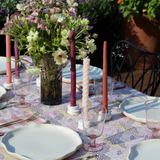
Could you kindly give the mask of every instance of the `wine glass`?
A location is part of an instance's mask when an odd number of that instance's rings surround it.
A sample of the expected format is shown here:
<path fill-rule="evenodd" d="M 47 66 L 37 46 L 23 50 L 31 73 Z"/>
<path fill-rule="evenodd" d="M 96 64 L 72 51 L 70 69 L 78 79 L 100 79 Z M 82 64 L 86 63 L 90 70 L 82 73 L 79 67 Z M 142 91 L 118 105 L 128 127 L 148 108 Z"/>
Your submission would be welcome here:
<path fill-rule="evenodd" d="M 150 130 L 152 130 L 152 137 L 150 138 L 160 138 L 160 99 L 151 99 L 153 100 L 149 100 L 145 102 L 146 119 L 147 126 Z"/>
<path fill-rule="evenodd" d="M 102 104 L 103 102 L 103 78 L 102 77 L 98 77 L 94 79 L 94 85 L 95 95 L 95 99 Z"/>
<path fill-rule="evenodd" d="M 86 136 L 90 138 L 90 143 L 84 143 L 82 147 L 85 150 L 91 152 L 96 152 L 102 150 L 103 148 L 102 144 L 100 144 L 96 143 L 96 138 L 100 137 L 102 134 L 105 122 L 105 120 L 107 112 L 106 108 L 105 108 L 101 106 L 99 112 L 95 112 L 94 108 L 92 108 L 86 109 L 84 105 L 81 111 L 83 127 L 83 131 Z"/>
<path fill-rule="evenodd" d="M 103 102 L 103 79 L 102 77 L 98 77 L 94 79 L 94 83 L 95 95 L 96 100 L 102 104 Z M 107 85 L 108 99 L 108 103 L 111 103 L 113 101 L 113 97 L 112 99 L 114 84 L 115 80 L 111 77 L 107 77 Z"/>
<path fill-rule="evenodd" d="M 31 83 L 32 79 L 32 75 L 31 73 L 16 71 L 12 74 L 13 84 L 13 86 L 15 94 L 20 97 L 20 101 L 16 103 L 15 102 L 15 107 L 19 107 L 21 108 L 28 107 L 32 104 L 26 102 L 25 99 L 26 96 L 29 95 L 30 91 Z"/>

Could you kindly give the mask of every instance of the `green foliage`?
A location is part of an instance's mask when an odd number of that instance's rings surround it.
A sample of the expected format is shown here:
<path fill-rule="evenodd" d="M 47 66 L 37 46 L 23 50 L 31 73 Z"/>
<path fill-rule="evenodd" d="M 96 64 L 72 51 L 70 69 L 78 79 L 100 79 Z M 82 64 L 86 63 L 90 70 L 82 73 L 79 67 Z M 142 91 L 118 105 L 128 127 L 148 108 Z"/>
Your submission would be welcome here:
<path fill-rule="evenodd" d="M 98 20 L 101 20 L 106 18 L 108 14 L 109 15 L 114 14 L 116 11 L 117 4 L 116 4 L 115 0 L 76 0 L 77 4 L 78 2 L 78 8 L 77 6 L 78 11 L 77 15 L 78 15 L 88 18 L 90 21 L 90 25 L 92 25 L 96 24 Z"/>
<path fill-rule="evenodd" d="M 146 13 L 149 18 L 150 22 L 152 19 L 153 18 L 160 18 L 160 0 L 123 0 L 121 4 L 119 5 L 120 11 L 123 11 L 123 16 L 124 18 L 128 16 L 128 21 L 130 21 L 131 16 L 128 15 L 133 15 L 133 19 L 134 18 L 138 17 L 144 13 Z"/>
<path fill-rule="evenodd" d="M 15 12 L 16 10 L 16 4 L 20 2 L 22 0 L 0 0 L 0 21 L 5 21 L 7 16 L 9 15 L 9 16 Z"/>

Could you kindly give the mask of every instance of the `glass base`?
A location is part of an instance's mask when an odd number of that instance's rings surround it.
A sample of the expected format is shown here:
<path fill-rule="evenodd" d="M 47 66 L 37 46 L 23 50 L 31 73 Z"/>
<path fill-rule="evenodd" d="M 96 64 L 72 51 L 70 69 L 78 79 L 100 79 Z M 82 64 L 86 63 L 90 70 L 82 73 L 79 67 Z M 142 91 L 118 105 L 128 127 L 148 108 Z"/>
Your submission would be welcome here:
<path fill-rule="evenodd" d="M 61 99 L 57 100 L 51 101 L 42 101 L 41 99 L 41 103 L 45 105 L 57 105 L 61 104 Z"/>
<path fill-rule="evenodd" d="M 152 135 L 151 139 L 160 139 L 160 132 L 153 132 Z"/>
<path fill-rule="evenodd" d="M 25 108 L 30 106 L 31 104 L 26 102 L 22 103 L 18 102 L 14 104 L 15 107 L 20 108 Z"/>
<path fill-rule="evenodd" d="M 82 148 L 86 151 L 91 152 L 95 152 L 99 151 L 103 149 L 103 146 L 101 144 L 97 144 L 96 142 L 95 147 L 90 146 L 90 143 L 86 143 L 84 144 L 83 144 Z"/>

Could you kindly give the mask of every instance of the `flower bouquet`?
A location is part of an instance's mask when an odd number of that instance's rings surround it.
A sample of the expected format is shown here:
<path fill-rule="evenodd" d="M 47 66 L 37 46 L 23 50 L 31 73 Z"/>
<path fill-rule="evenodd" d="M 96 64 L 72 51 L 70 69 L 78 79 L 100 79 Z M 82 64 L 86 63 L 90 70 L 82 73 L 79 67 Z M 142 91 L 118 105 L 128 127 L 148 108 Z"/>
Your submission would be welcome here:
<path fill-rule="evenodd" d="M 73 1 L 75 0 L 67 0 L 67 4 L 61 1 L 47 0 L 27 0 L 21 4 L 17 4 L 17 8 L 19 12 L 17 12 L 10 16 L 10 21 L 4 24 L 4 28 L 0 32 L 0 34 L 10 35 L 12 41 L 16 41 L 19 45 L 18 44 L 19 53 L 23 50 L 24 55 L 28 55 L 32 57 L 33 62 L 34 66 L 26 71 L 33 73 L 41 74 L 41 102 L 50 105 L 57 104 L 61 103 L 62 85 L 62 68 L 66 65 L 68 60 L 70 56 L 70 32 L 71 30 L 75 31 L 75 45 L 76 59 L 82 59 L 86 57 L 88 53 L 93 53 L 96 49 L 94 42 L 91 35 L 87 32 L 92 28 L 89 24 L 89 20 L 86 19 L 77 15 L 77 10 L 76 8 L 78 4 Z"/>

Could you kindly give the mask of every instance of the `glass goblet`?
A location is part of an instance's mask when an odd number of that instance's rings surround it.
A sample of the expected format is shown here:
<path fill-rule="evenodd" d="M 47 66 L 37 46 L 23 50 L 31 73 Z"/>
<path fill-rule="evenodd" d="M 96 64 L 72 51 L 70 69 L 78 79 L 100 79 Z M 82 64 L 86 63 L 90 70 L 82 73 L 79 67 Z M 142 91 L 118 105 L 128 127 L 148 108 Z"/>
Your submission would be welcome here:
<path fill-rule="evenodd" d="M 107 112 L 107 110 L 103 107 L 102 106 L 99 112 L 95 112 L 94 108 L 90 108 L 89 110 L 85 109 L 85 107 L 83 107 L 81 111 L 82 117 L 83 128 L 83 132 L 86 136 L 90 138 L 90 143 L 84 143 L 82 147 L 85 150 L 91 152 L 96 152 L 102 150 L 103 148 L 102 144 L 100 144 L 96 143 L 96 138 L 100 137 L 102 134 L 104 128 L 105 120 Z"/>
<path fill-rule="evenodd" d="M 103 78 L 97 77 L 99 78 L 94 79 L 94 83 L 95 95 L 96 100 L 102 104 L 103 102 Z M 113 97 L 112 99 L 114 84 L 115 80 L 111 77 L 107 77 L 107 86 L 108 100 L 108 104 L 109 104 L 113 101 Z"/>
<path fill-rule="evenodd" d="M 26 102 L 25 99 L 26 96 L 29 95 L 30 91 L 31 83 L 32 79 L 32 75 L 33 74 L 24 72 L 16 71 L 12 74 L 13 83 L 14 93 L 18 96 L 20 97 L 20 101 L 16 103 L 15 102 L 15 107 L 19 107 L 21 108 L 28 107 L 32 104 Z"/>
<path fill-rule="evenodd" d="M 95 79 L 94 78 L 94 83 L 95 97 L 96 101 L 100 102 L 102 105 L 103 101 L 103 79 L 101 76 L 99 79 L 99 77 Z"/>
<path fill-rule="evenodd" d="M 150 138 L 157 139 L 155 138 L 160 138 L 160 100 L 158 99 L 152 99 L 154 100 L 149 100 L 145 102 L 146 119 L 147 126 L 151 131 L 152 129 L 152 137 Z"/>

